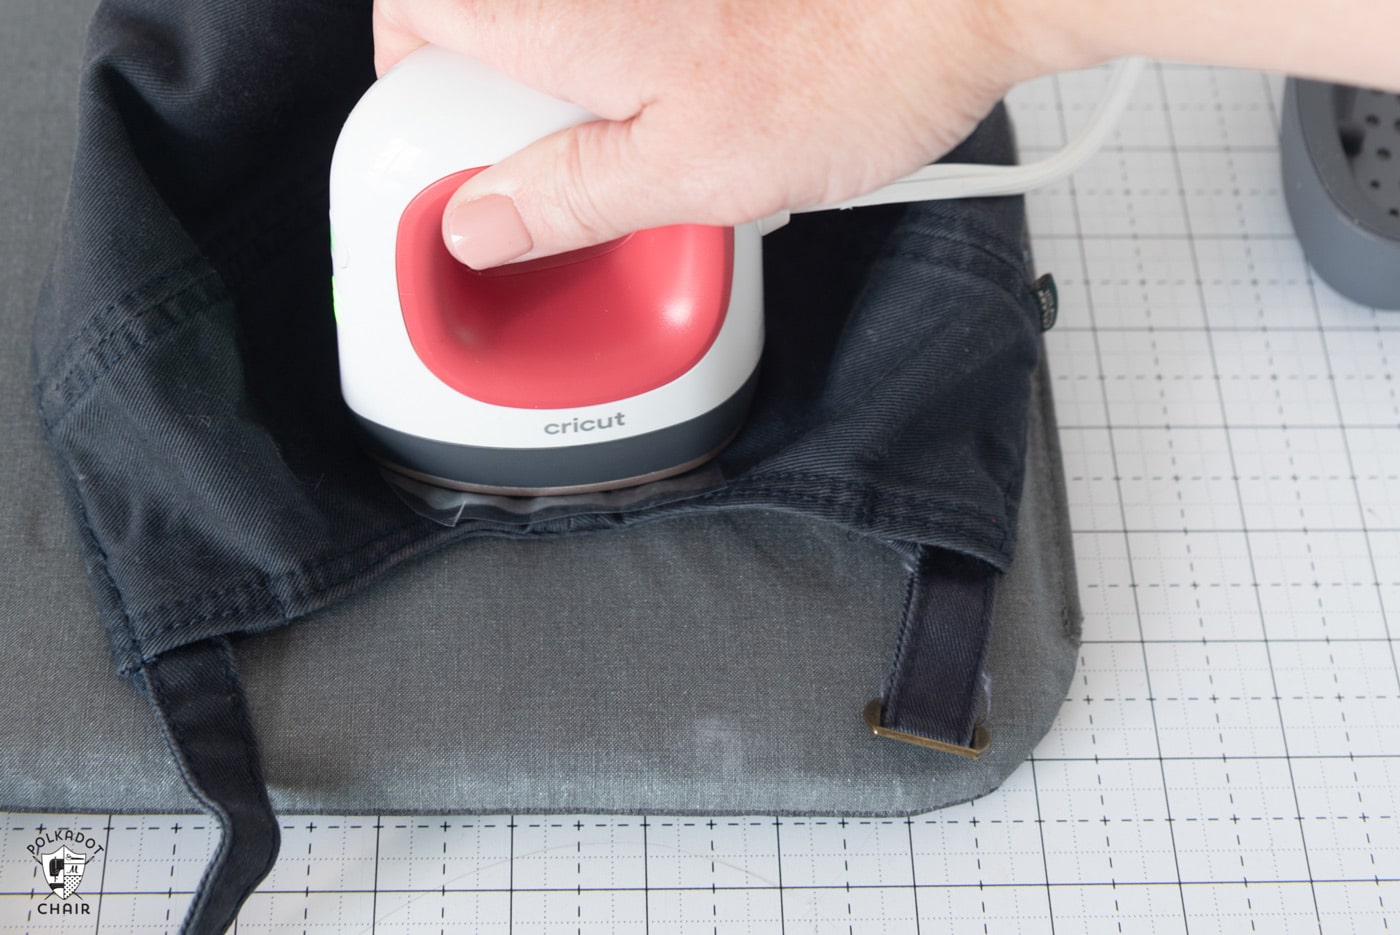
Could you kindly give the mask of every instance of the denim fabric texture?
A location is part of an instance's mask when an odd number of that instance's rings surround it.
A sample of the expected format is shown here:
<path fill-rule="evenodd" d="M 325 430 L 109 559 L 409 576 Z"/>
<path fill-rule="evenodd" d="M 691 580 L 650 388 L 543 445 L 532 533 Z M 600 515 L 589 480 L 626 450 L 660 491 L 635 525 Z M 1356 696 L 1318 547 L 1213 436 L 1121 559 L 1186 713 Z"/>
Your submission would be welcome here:
<path fill-rule="evenodd" d="M 80 100 L 80 129 L 68 211 L 35 328 L 33 366 L 40 417 L 58 458 L 117 665 L 128 673 L 165 651 L 215 636 L 273 628 L 352 592 L 406 558 L 473 536 L 545 536 L 600 531 L 667 517 L 730 508 L 794 511 L 865 535 L 947 548 L 1004 568 L 1012 557 L 1030 378 L 1036 364 L 1038 311 L 1027 288 L 1020 200 L 1006 199 L 815 216 L 769 238 L 766 248 L 769 341 L 752 418 L 720 462 L 730 481 L 720 492 L 652 509 L 580 516 L 522 526 L 474 520 L 446 530 L 406 511 L 355 445 L 338 391 L 329 289 L 325 178 L 339 122 L 371 78 L 367 3 L 301 4 L 112 0 L 101 5 L 92 26 Z M 1015 152 L 1000 109 L 956 157 L 1006 162 Z"/>
<path fill-rule="evenodd" d="M 213 640 L 171 651 L 142 670 L 139 685 L 149 697 L 162 732 L 166 735 L 186 784 L 222 827 L 221 839 L 197 888 L 181 929 L 182 935 L 216 935 L 228 929 L 245 899 L 274 866 L 280 843 L 280 827 L 270 805 L 241 685 L 227 641 Z"/>

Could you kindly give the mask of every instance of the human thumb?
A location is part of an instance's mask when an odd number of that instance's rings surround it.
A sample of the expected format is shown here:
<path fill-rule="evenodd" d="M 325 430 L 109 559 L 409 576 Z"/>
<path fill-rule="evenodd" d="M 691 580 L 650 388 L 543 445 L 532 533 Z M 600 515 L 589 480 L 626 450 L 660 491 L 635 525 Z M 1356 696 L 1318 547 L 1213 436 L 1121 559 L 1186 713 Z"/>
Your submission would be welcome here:
<path fill-rule="evenodd" d="M 703 204 L 696 186 L 677 182 L 688 173 L 652 146 L 638 118 L 621 121 L 596 120 L 550 134 L 471 178 L 452 196 L 443 214 L 443 236 L 449 250 L 458 260 L 477 270 L 512 262 L 540 258 L 600 244 L 636 230 L 680 222 L 731 223 L 710 204 Z"/>

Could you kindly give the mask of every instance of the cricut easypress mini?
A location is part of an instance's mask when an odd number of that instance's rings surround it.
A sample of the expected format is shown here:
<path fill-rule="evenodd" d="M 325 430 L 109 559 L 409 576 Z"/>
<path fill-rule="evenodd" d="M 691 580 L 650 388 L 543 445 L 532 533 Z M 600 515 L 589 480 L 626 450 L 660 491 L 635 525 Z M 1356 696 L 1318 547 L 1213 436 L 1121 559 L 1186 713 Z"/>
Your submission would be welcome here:
<path fill-rule="evenodd" d="M 330 188 L 334 286 L 342 391 L 372 456 L 402 474 L 443 487 L 509 495 L 536 495 L 616 488 L 680 473 L 716 454 L 741 426 L 754 385 L 763 341 L 761 234 L 783 219 L 726 228 L 686 225 L 642 231 L 589 250 L 478 272 L 457 263 L 442 241 L 441 220 L 447 201 L 466 178 L 546 135 L 593 118 L 587 111 L 519 84 L 477 61 L 430 45 L 413 53 L 370 88 L 348 118 L 335 149 Z M 1018 192 L 1061 176 L 1099 146 L 1132 84 L 1126 69 L 1084 135 L 1057 157 L 1030 166 L 935 166 L 847 205 Z"/>
<path fill-rule="evenodd" d="M 752 390 L 763 338 L 760 236 L 757 225 L 729 228 L 682 226 L 643 231 L 590 250 L 481 273 L 463 266 L 447 252 L 440 223 L 448 198 L 467 177 L 550 133 L 593 118 L 588 112 L 520 85 L 472 59 L 429 46 L 416 52 L 371 87 L 348 119 L 337 145 L 331 175 L 331 230 L 342 391 L 372 453 L 389 467 L 441 486 L 510 494 L 540 494 L 623 486 L 684 471 L 715 453 L 738 430 Z"/>

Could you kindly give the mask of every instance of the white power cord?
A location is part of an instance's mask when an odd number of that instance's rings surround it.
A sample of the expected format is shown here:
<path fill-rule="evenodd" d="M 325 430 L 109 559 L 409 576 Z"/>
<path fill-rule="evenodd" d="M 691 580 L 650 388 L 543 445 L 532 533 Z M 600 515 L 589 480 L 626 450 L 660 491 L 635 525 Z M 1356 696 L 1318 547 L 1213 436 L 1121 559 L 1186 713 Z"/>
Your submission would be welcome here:
<path fill-rule="evenodd" d="M 837 204 L 799 210 L 804 212 L 897 203 L 1020 194 L 1055 182 L 1073 173 L 1099 151 L 1117 123 L 1130 100 L 1135 85 L 1145 66 L 1142 58 L 1126 58 L 1114 64 L 1105 93 L 1084 127 L 1063 149 L 1046 159 L 1023 165 L 999 165 L 943 163 L 933 164 L 879 189 Z M 788 211 L 760 220 L 760 229 L 765 234 L 786 224 L 789 218 Z"/>

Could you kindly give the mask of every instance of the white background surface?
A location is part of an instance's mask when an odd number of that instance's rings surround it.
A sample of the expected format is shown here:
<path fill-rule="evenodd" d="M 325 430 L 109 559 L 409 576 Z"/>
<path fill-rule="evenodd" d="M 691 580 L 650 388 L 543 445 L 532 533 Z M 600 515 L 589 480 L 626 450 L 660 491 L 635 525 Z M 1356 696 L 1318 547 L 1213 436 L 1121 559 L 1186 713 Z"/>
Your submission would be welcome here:
<path fill-rule="evenodd" d="M 1002 789 L 974 803 L 907 820 L 452 817 L 286 819 L 280 862 L 238 919 L 237 933 L 664 932 L 668 933 L 1089 932 L 1383 932 L 1400 927 L 1400 685 L 1389 617 L 1400 615 L 1400 316 L 1353 306 L 1311 277 L 1292 234 L 1280 189 L 1277 146 L 1282 81 L 1257 74 L 1178 66 L 1152 66 L 1110 147 L 1071 181 L 1029 198 L 1038 265 L 1056 275 L 1063 299 L 1059 326 L 1048 335 L 1086 619 L 1078 676 L 1053 731 Z M 0 815 L 0 932 L 174 932 L 215 840 L 204 817 Z M 81 924 L 52 923 L 33 911 L 48 890 L 24 847 L 39 827 L 87 827 L 107 848 L 80 891 L 93 910 Z M 1056 148 L 1093 107 L 1103 76 L 1090 73 L 1037 82 L 1012 96 L 1026 159 Z"/>

